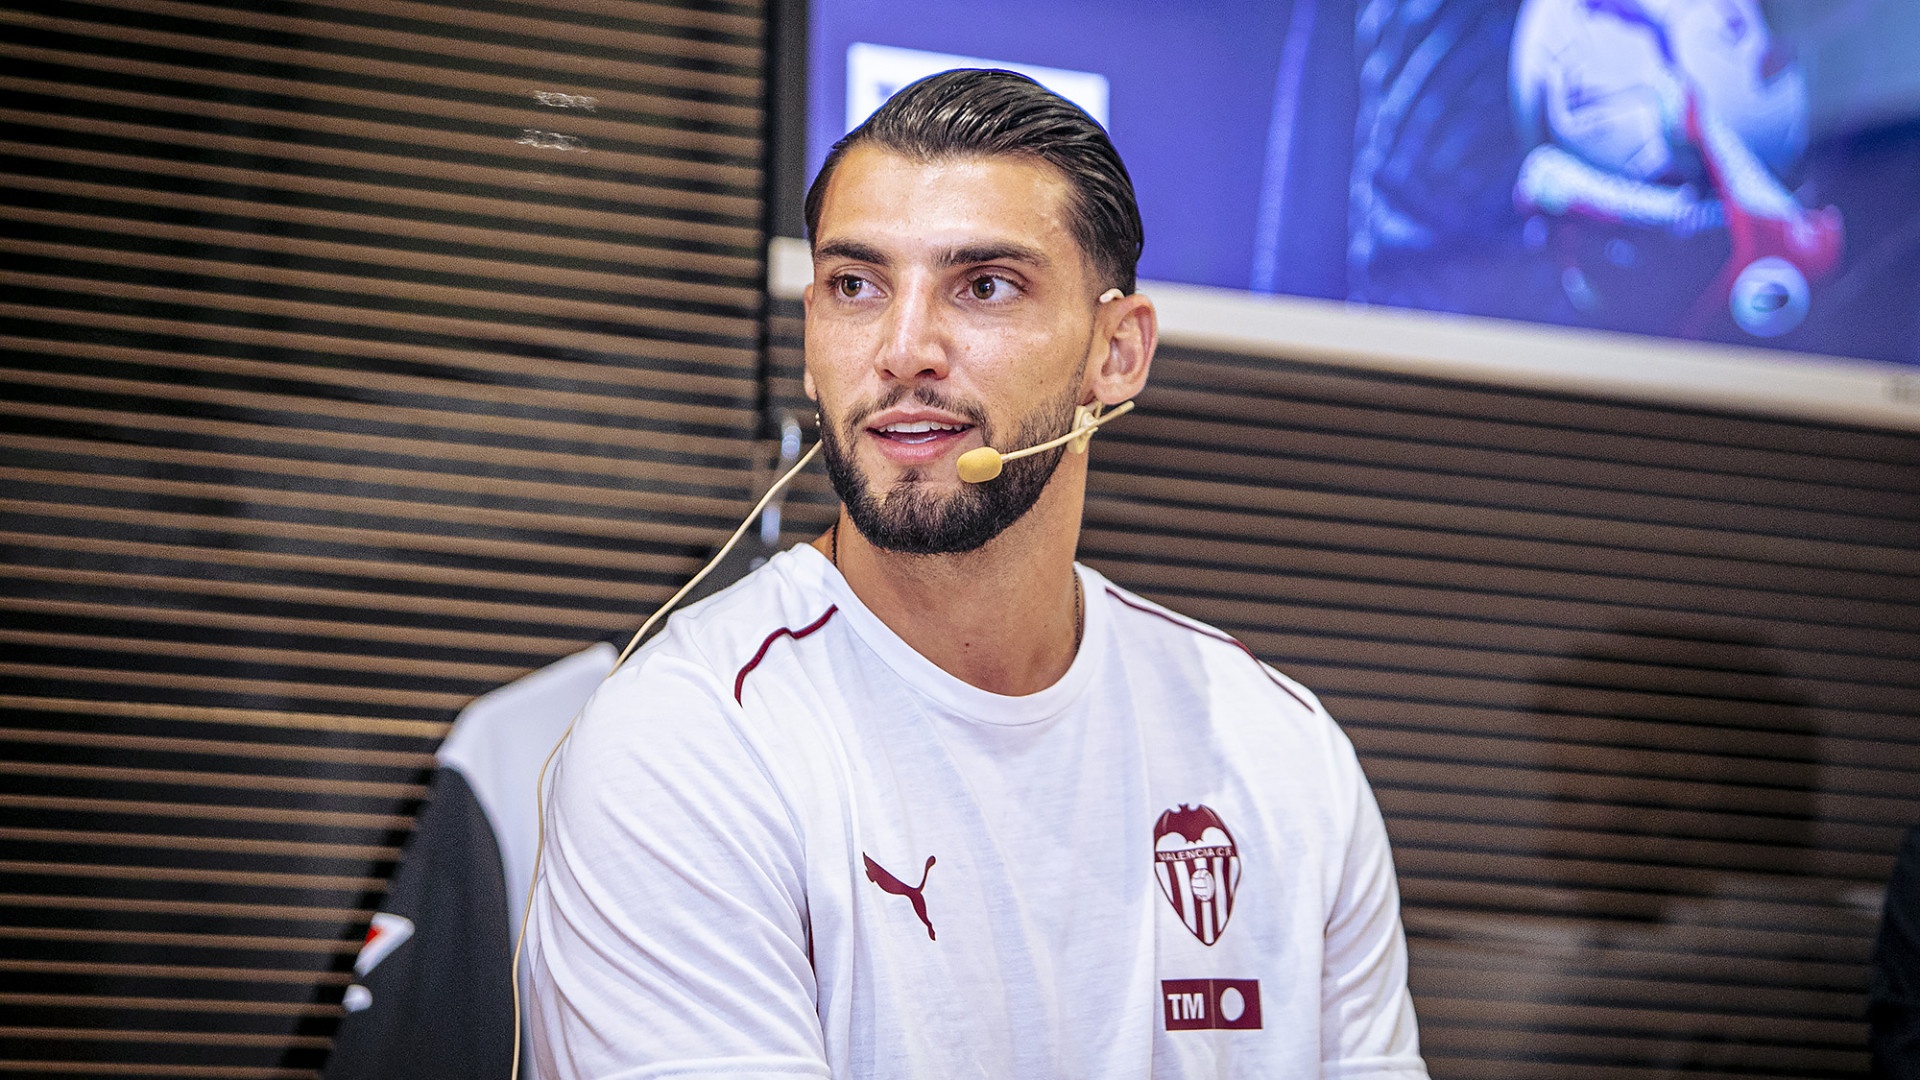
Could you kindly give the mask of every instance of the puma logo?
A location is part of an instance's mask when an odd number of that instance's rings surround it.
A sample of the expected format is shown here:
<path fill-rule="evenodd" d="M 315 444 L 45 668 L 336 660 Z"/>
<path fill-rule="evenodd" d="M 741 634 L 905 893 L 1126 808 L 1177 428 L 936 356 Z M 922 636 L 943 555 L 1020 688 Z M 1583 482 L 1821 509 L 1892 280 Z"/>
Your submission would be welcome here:
<path fill-rule="evenodd" d="M 930 940 L 935 940 L 936 936 L 927 913 L 923 893 L 931 867 L 935 864 L 936 858 L 930 855 L 926 861 L 921 881 L 918 886 L 910 886 L 904 883 L 863 853 L 867 877 L 885 892 L 907 897 L 920 920 L 925 924 Z"/>

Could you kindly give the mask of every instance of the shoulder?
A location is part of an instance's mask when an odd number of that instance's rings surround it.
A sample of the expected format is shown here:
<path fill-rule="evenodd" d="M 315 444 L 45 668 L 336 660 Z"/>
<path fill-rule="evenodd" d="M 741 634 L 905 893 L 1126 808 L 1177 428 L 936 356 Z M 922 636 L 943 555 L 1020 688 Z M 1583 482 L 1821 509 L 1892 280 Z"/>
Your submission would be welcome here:
<path fill-rule="evenodd" d="M 711 675 L 733 700 L 739 700 L 738 686 L 783 641 L 805 640 L 831 623 L 837 613 L 836 599 L 824 585 L 816 551 L 797 549 L 783 552 L 735 584 L 670 617 L 663 632 L 638 652 L 627 666 L 643 672 L 658 661 L 671 660 L 691 665 Z"/>
<path fill-rule="evenodd" d="M 804 640 L 832 621 L 835 610 L 832 598 L 813 585 L 803 559 L 785 552 L 730 587 L 670 617 L 664 630 L 630 657 L 602 683 L 584 709 L 569 740 L 569 767 L 577 773 L 639 773 L 655 771 L 661 763 L 734 758 L 753 753 L 753 740 L 744 729 L 740 689 L 750 674 L 774 656 L 783 641 Z M 635 768 L 642 759 L 656 768 Z"/>
<path fill-rule="evenodd" d="M 1192 676 L 1270 697 L 1290 711 L 1326 720 L 1327 712 L 1313 692 L 1259 659 L 1245 644 L 1224 631 L 1132 593 L 1095 574 L 1090 576 L 1107 600 L 1117 646 L 1124 654 L 1139 651 L 1178 666 L 1181 657 L 1190 656 L 1198 665 Z"/>

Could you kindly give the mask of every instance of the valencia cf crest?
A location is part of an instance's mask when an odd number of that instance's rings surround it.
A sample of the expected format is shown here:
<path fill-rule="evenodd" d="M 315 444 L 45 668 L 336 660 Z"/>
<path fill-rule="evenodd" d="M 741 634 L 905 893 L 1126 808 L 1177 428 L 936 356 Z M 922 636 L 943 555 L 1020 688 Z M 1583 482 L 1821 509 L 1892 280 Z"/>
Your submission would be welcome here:
<path fill-rule="evenodd" d="M 1219 816 L 1206 805 L 1182 806 L 1162 813 L 1154 829 L 1155 871 L 1162 889 L 1177 916 L 1204 945 L 1211 946 L 1218 940 L 1230 917 L 1241 874 L 1241 863 L 1232 836 Z"/>

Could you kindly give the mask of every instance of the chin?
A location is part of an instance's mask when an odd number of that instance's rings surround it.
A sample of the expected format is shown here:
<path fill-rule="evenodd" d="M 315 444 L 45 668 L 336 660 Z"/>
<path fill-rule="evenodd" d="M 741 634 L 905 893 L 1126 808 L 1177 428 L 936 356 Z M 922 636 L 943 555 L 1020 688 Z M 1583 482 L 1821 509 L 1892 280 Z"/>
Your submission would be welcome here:
<path fill-rule="evenodd" d="M 1064 447 L 1012 462 L 999 478 L 982 485 L 967 485 L 954 474 L 947 478 L 928 480 L 923 466 L 905 470 L 878 496 L 871 473 L 851 465 L 838 451 L 837 441 L 829 437 L 826 447 L 827 472 L 855 527 L 869 543 L 890 553 L 914 555 L 957 555 L 978 550 L 1027 514 L 1044 492 L 1064 451 Z"/>

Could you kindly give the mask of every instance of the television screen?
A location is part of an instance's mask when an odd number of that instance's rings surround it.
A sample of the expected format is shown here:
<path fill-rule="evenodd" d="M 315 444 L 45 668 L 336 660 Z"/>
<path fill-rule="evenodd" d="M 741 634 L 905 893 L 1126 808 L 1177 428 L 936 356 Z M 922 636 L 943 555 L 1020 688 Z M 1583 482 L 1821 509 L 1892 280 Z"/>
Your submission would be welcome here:
<path fill-rule="evenodd" d="M 1920 63 L 1920 5 L 1904 0 L 1769 3 L 1762 0 L 1260 0 L 1171 5 L 1124 0 L 907 5 L 868 0 L 814 0 L 809 9 L 809 176 L 835 140 L 912 77 L 953 66 L 988 65 L 1020 69 L 1074 100 L 1107 125 L 1132 171 L 1149 231 L 1140 275 L 1159 281 L 1710 342 L 1920 366 Z"/>

